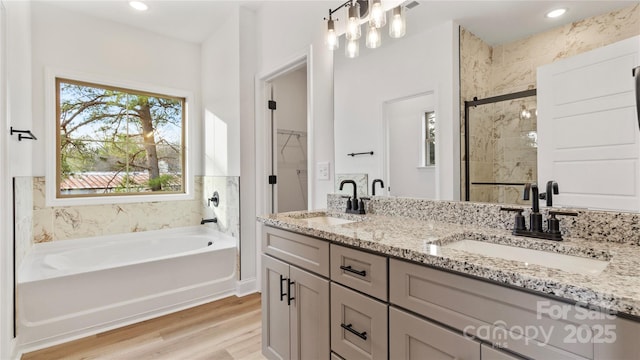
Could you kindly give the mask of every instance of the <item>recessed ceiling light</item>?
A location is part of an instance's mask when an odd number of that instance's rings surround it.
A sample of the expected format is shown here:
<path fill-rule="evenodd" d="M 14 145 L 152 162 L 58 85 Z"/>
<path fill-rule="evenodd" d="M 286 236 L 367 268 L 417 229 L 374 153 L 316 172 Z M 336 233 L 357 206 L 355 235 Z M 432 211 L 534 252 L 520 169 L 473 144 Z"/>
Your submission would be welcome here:
<path fill-rule="evenodd" d="M 135 9 L 140 11 L 144 11 L 148 9 L 148 6 L 144 3 L 140 1 L 130 1 L 129 4 L 131 7 Z"/>
<path fill-rule="evenodd" d="M 546 14 L 546 17 L 551 18 L 556 18 L 561 16 L 566 13 L 567 9 L 563 8 L 559 8 L 551 11 Z"/>

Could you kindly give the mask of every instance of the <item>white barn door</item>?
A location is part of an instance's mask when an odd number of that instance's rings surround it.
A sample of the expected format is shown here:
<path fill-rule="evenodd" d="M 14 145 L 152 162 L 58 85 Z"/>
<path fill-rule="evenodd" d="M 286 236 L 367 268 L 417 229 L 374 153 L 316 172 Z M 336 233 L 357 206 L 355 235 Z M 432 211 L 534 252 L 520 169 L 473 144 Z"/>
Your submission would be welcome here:
<path fill-rule="evenodd" d="M 540 67 L 537 72 L 538 96 L 538 181 L 542 186 L 549 180 L 557 180 L 561 193 L 554 197 L 554 205 L 573 207 L 629 211 L 640 211 L 640 134 L 635 106 L 635 93 L 632 69 L 640 64 L 640 37 L 635 37 Z"/>

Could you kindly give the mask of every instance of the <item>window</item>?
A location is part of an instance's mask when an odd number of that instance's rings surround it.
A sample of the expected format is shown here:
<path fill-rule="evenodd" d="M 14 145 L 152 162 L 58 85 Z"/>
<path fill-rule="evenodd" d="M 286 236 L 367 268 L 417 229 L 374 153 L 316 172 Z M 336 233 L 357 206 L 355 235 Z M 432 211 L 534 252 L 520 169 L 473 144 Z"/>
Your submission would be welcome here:
<path fill-rule="evenodd" d="M 57 126 L 56 133 L 56 199 L 80 197 L 98 197 L 161 194 L 185 194 L 185 140 L 186 98 L 103 85 L 55 77 Z"/>
<path fill-rule="evenodd" d="M 423 159 L 423 166 L 435 166 L 436 161 L 435 152 L 436 154 L 435 145 L 435 127 L 436 123 L 435 112 L 424 112 L 423 121 L 424 146 Z"/>

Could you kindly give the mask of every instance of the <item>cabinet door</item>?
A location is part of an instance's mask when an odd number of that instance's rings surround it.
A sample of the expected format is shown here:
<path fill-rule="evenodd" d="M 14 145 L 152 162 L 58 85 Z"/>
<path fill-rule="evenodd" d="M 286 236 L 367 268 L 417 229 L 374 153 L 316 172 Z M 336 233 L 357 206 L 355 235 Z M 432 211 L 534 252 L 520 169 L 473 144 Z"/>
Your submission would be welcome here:
<path fill-rule="evenodd" d="M 329 327 L 329 281 L 298 268 L 290 266 L 291 294 L 288 295 L 292 297 L 290 309 L 291 353 L 291 359 L 328 359 L 330 354 Z"/>
<path fill-rule="evenodd" d="M 435 360 L 453 359 L 464 360 L 480 359 L 480 343 L 427 321 L 390 306 L 389 313 L 389 339 L 390 359 L 420 360 L 424 359 Z"/>
<path fill-rule="evenodd" d="M 287 303 L 286 293 L 287 291 L 287 280 L 289 277 L 289 265 L 281 261 L 275 259 L 269 256 L 263 255 L 262 260 L 263 269 L 262 270 L 263 277 L 262 284 L 263 290 L 261 298 L 262 300 L 262 351 L 263 355 L 272 360 L 277 360 L 282 359 L 286 360 L 290 359 L 289 307 Z M 281 296 L 284 292 L 285 296 Z"/>

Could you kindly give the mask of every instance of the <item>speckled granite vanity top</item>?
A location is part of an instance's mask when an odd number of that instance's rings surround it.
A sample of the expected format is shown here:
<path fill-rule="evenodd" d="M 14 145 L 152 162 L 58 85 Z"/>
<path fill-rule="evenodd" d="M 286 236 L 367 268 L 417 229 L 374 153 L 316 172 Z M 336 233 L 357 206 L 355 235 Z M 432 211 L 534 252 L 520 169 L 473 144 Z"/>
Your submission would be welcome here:
<path fill-rule="evenodd" d="M 267 225 L 391 256 L 462 273 L 504 284 L 616 311 L 621 315 L 640 321 L 640 246 L 633 244 L 587 240 L 569 237 L 560 242 L 512 236 L 509 230 L 478 226 L 456 224 L 397 216 L 373 215 L 353 215 L 334 212 L 308 211 L 276 214 L 261 217 L 257 220 Z M 582 274 L 516 261 L 454 249 L 443 246 L 464 239 L 469 239 L 607 261 L 606 268 L 598 274 Z M 325 215 L 356 221 L 334 225 L 308 219 Z"/>

